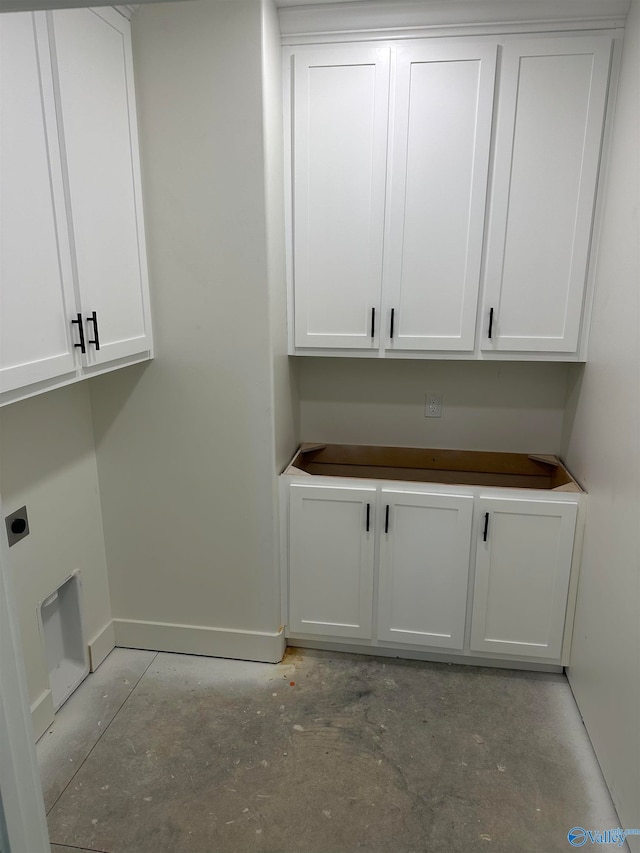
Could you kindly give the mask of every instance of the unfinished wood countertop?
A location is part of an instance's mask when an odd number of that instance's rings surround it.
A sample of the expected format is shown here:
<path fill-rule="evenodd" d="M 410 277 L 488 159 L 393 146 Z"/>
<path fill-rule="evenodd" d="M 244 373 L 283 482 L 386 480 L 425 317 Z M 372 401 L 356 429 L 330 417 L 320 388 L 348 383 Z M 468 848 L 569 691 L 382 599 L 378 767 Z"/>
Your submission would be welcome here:
<path fill-rule="evenodd" d="M 301 446 L 283 474 L 330 476 L 478 486 L 519 488 L 582 493 L 582 489 L 558 457 L 551 455 L 445 449 L 306 443 Z"/>

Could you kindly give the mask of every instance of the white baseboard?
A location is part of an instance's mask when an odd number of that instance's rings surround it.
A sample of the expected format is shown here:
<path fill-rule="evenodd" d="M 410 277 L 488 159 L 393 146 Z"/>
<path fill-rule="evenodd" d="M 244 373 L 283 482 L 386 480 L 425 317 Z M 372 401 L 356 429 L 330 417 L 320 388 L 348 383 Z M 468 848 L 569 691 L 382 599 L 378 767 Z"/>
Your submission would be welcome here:
<path fill-rule="evenodd" d="M 283 627 L 276 633 L 261 632 L 132 620 L 114 619 L 115 643 L 117 647 L 134 648 L 244 660 L 276 663 L 282 660 L 286 644 Z"/>
<path fill-rule="evenodd" d="M 112 619 L 89 641 L 90 671 L 93 672 L 98 668 L 115 646 L 115 631 Z"/>
<path fill-rule="evenodd" d="M 35 739 L 37 741 L 45 732 L 54 719 L 55 714 L 51 689 L 46 689 L 31 705 L 30 710 Z"/>
<path fill-rule="evenodd" d="M 301 636 L 289 635 L 288 640 L 288 645 L 293 647 L 378 656 L 399 659 L 415 660 L 428 662 L 523 670 L 550 673 L 563 673 L 562 665 L 531 661 L 497 659 L 443 652 L 441 653 L 424 650 L 411 650 L 404 648 L 392 648 L 383 646 L 358 644 L 357 640 L 353 642 L 316 640 Z"/>

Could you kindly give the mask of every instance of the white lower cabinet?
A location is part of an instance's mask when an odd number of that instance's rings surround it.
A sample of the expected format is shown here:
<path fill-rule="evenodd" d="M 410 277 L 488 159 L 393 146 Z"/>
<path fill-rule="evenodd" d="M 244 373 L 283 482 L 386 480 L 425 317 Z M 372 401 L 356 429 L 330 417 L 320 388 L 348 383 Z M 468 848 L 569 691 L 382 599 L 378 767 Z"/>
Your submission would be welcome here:
<path fill-rule="evenodd" d="M 364 480 L 334 486 L 328 479 L 324 484 L 288 481 L 286 488 L 289 510 L 288 557 L 288 636 L 349 643 L 359 640 L 359 647 L 387 648 L 441 652 L 472 658 L 561 664 L 579 499 L 579 494 L 545 498 L 545 492 L 530 492 L 519 498 L 519 490 L 495 488 L 492 495 L 477 487 L 417 486 Z"/>
<path fill-rule="evenodd" d="M 372 624 L 374 559 L 374 509 L 376 490 L 374 486 L 361 488 L 294 485 L 290 489 L 289 587 L 290 629 L 300 633 L 366 639 L 372 639 Z"/>
<path fill-rule="evenodd" d="M 463 649 L 473 509 L 473 497 L 460 495 L 425 494 L 381 489 L 384 527 L 380 537 L 378 616 L 378 639 L 459 650 Z"/>
<path fill-rule="evenodd" d="M 526 657 L 559 659 L 561 651 L 577 513 L 576 502 L 490 498 L 480 498 L 477 503 L 481 527 L 477 551 L 470 649 Z"/>

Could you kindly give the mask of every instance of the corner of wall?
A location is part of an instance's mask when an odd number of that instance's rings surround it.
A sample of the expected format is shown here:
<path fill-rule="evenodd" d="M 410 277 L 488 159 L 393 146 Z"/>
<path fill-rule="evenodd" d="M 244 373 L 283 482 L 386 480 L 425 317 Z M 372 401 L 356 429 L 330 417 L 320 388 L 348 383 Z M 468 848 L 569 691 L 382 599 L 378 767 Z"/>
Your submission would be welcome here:
<path fill-rule="evenodd" d="M 582 386 L 585 369 L 585 363 L 567 365 L 566 392 L 564 409 L 563 414 L 560 453 L 561 458 L 565 460 L 568 452 L 572 436 L 580 392 Z"/>
<path fill-rule="evenodd" d="M 299 398 L 297 385 L 287 350 L 287 324 L 284 189 L 283 118 L 281 41 L 277 10 L 273 0 L 261 0 L 262 24 L 262 87 L 266 238 L 267 242 L 267 269 L 269 296 L 273 369 L 273 387 L 275 454 L 275 469 L 278 474 L 290 458 L 299 442 Z"/>

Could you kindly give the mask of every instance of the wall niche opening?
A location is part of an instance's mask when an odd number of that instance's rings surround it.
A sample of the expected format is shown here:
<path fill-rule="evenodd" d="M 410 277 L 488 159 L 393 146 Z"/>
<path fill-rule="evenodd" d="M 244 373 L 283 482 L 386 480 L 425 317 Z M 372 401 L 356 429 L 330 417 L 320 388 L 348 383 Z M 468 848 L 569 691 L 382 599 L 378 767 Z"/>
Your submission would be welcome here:
<path fill-rule="evenodd" d="M 60 586 L 42 602 L 39 609 L 45 653 L 54 710 L 58 710 L 89 673 L 88 653 L 85 639 L 81 603 L 81 586 L 78 574 L 73 574 Z"/>

